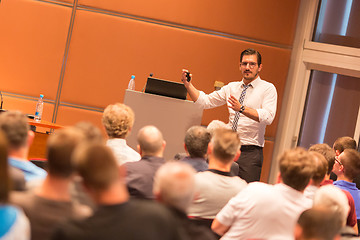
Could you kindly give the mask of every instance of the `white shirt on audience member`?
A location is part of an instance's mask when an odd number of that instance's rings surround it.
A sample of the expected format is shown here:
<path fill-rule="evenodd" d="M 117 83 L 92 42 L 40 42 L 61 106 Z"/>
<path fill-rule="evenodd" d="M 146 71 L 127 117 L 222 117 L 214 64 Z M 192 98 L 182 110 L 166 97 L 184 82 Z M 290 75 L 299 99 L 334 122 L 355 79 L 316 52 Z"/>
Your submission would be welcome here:
<path fill-rule="evenodd" d="M 293 239 L 293 233 L 295 225 L 300 214 L 306 209 L 310 208 L 312 204 L 302 193 L 282 183 L 273 185 L 257 182 L 249 184 L 246 188 L 228 202 L 228 203 L 218 214 L 216 218 L 220 223 L 226 226 L 231 226 L 221 239 L 223 240 L 236 239 L 270 239 L 283 240 Z"/>
<path fill-rule="evenodd" d="M 119 165 L 121 165 L 127 162 L 135 162 L 140 160 L 141 158 L 140 154 L 126 144 L 126 140 L 124 139 L 118 138 L 114 138 L 112 139 L 108 139 L 106 143 L 107 146 L 111 148 L 114 154 Z"/>

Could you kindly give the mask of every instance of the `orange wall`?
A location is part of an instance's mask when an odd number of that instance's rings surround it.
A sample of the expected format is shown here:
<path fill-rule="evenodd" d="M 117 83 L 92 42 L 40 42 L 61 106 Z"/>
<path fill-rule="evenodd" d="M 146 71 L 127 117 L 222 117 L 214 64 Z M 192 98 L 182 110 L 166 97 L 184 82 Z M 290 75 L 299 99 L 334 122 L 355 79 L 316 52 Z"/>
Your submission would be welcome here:
<path fill-rule="evenodd" d="M 263 54 L 263 70 L 260 77 L 275 84 L 279 95 L 278 110 L 281 103 L 287 75 L 299 4 L 299 0 L 290 1 L 286 0 L 271 1 L 225 0 L 211 4 L 207 1 L 176 0 L 172 1 L 162 0 L 147 1 L 143 0 L 105 0 L 99 1 L 91 0 L 65 1 L 1 0 L 0 8 L 0 89 L 5 94 L 4 109 L 19 109 L 27 113 L 33 113 L 36 99 L 40 93 L 44 94 L 47 103 L 44 112 L 44 119 L 68 126 L 82 120 L 89 120 L 101 128 L 101 113 L 103 108 L 110 103 L 123 101 L 124 93 L 131 75 L 136 75 L 136 90 L 141 91 L 149 74 L 153 72 L 155 77 L 179 82 L 181 68 L 187 68 L 193 73 L 193 85 L 208 93 L 213 90 L 214 81 L 228 82 L 242 79 L 238 68 L 240 51 L 252 46 Z M 279 115 L 279 111 L 276 120 L 266 131 L 265 166 L 269 165 Z M 227 109 L 224 107 L 205 111 L 202 124 L 207 125 L 212 119 L 228 120 Z M 262 179 L 267 180 L 268 170 L 264 169 Z"/>

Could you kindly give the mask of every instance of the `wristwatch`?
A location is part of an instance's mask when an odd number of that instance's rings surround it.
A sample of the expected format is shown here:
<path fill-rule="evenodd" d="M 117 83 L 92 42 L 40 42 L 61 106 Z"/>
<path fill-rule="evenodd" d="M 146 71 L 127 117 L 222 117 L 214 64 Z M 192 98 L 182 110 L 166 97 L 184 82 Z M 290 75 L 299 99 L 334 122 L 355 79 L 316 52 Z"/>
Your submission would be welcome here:
<path fill-rule="evenodd" d="M 241 113 L 245 110 L 245 106 L 243 104 L 240 108 L 239 112 Z"/>

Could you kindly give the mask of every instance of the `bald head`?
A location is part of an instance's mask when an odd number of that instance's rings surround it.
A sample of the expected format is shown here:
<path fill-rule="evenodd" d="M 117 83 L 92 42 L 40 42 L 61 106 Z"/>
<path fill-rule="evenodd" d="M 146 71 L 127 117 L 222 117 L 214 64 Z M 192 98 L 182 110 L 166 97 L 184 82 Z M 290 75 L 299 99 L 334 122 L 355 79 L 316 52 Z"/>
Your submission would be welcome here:
<path fill-rule="evenodd" d="M 139 130 L 137 137 L 139 152 L 140 152 L 142 156 L 148 155 L 149 156 L 160 156 L 162 157 L 165 146 L 165 142 L 162 134 L 159 130 L 159 129 L 154 126 L 148 126 L 144 127 Z"/>

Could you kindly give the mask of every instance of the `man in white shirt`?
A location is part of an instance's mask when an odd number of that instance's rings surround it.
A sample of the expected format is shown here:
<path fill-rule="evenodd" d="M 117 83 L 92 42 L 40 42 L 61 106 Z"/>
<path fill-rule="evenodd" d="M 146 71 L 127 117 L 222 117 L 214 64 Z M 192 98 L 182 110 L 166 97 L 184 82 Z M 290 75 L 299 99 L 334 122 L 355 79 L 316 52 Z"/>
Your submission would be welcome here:
<path fill-rule="evenodd" d="M 124 104 L 119 103 L 115 103 L 107 106 L 103 112 L 102 121 L 103 124 L 109 137 L 106 143 L 107 146 L 111 148 L 114 154 L 119 165 L 129 162 L 139 161 L 141 158 L 140 154 L 126 144 L 126 138 L 130 132 L 133 126 L 135 117 L 132 109 L 128 106 Z"/>
<path fill-rule="evenodd" d="M 189 73 L 187 70 L 183 70 L 181 79 L 191 98 L 195 103 L 206 109 L 216 107 L 227 104 L 229 112 L 229 121 L 228 125 L 234 131 L 239 133 L 241 144 L 241 155 L 237 162 L 240 168 L 239 172 L 239 176 L 248 182 L 259 181 L 260 179 L 263 156 L 264 137 L 266 125 L 271 124 L 275 116 L 277 104 L 277 94 L 276 89 L 273 84 L 260 79 L 259 74 L 262 68 L 260 53 L 253 49 L 245 49 L 240 56 L 240 70 L 243 76 L 243 80 L 236 82 L 232 82 L 218 90 L 208 94 L 198 90 L 194 87 L 187 77 Z"/>
<path fill-rule="evenodd" d="M 212 225 L 212 230 L 218 234 L 224 236 L 220 239 L 226 240 L 233 239 L 293 239 L 293 230 L 300 214 L 306 209 L 311 207 L 312 202 L 303 195 L 303 192 L 314 172 L 313 158 L 305 149 L 297 148 L 285 152 L 279 159 L 280 170 L 279 179 L 279 183 L 275 185 L 271 185 L 259 182 L 251 183 L 243 190 L 228 202 L 222 210 L 217 215 Z"/>

